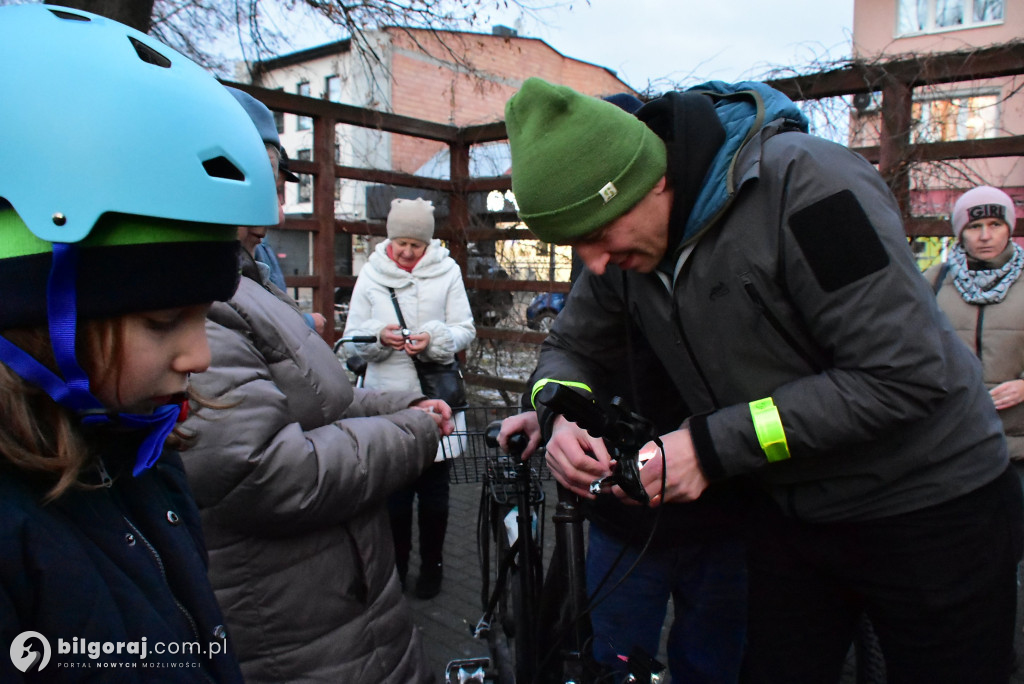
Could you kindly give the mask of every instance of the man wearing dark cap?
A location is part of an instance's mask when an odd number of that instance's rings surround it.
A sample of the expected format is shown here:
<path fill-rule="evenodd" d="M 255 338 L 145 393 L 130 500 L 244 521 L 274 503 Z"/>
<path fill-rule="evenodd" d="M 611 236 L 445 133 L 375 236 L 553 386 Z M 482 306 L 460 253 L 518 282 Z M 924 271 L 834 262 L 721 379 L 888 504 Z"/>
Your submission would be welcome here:
<path fill-rule="evenodd" d="M 760 83 L 710 83 L 653 100 L 632 116 L 611 104 L 532 78 L 505 105 L 512 156 L 512 182 L 522 220 L 541 240 L 573 245 L 586 266 L 542 349 L 533 397 L 548 382 L 571 382 L 601 396 L 609 370 L 632 364 L 623 341 L 630 326 L 639 329 L 693 415 L 676 430 L 664 434 L 665 463 L 654 457 L 640 473 L 654 504 L 697 500 L 725 481 L 744 479 L 759 485 L 748 521 L 750 582 L 748 640 L 743 682 L 837 682 L 860 614 L 866 613 L 876 627 L 891 682 L 1006 682 L 1012 657 L 1016 565 L 1022 550 L 1021 489 L 1008 465 L 1005 441 L 976 360 L 939 311 L 907 248 L 898 206 L 874 167 L 844 147 L 806 134 L 807 122 L 793 102 Z M 548 462 L 561 483 L 587 498 L 589 483 L 610 473 L 606 448 L 577 427 L 537 406 L 549 429 Z M 642 371 L 633 380 L 643 390 Z"/>
<path fill-rule="evenodd" d="M 264 104 L 248 93 L 232 87 L 226 87 L 250 117 L 265 145 L 271 165 L 274 169 L 279 201 L 279 216 L 278 225 L 284 221 L 284 182 L 299 182 L 298 177 L 288 169 L 286 152 L 281 143 L 272 112 Z M 243 272 L 247 265 L 259 269 L 255 279 L 272 285 L 283 293 L 287 294 L 284 276 L 273 249 L 264 242 L 269 228 L 265 226 L 253 227 L 239 227 L 239 240 L 249 258 L 242 257 Z M 319 334 L 323 334 L 327 318 L 319 313 L 302 313 L 306 323 Z"/>

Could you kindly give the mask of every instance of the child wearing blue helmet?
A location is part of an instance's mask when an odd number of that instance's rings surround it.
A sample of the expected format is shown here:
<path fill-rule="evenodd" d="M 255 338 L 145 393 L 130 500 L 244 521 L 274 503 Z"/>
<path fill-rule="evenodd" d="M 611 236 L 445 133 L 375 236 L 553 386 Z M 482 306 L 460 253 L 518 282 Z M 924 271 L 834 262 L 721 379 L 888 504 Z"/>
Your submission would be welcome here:
<path fill-rule="evenodd" d="M 0 156 L 0 542 L 0 653 L 0 681 L 109 681 L 132 681 L 242 681 L 206 573 L 206 561 L 196 509 L 178 456 L 164 445 L 183 447 L 187 439 L 176 426 L 187 412 L 189 374 L 205 370 L 211 360 L 203 323 L 211 302 L 230 298 L 237 284 L 237 226 L 271 224 L 277 219 L 276 191 L 262 142 L 243 109 L 213 77 L 171 49 L 121 24 L 81 11 L 41 5 L 0 7 L 0 128 L 6 132 Z"/>

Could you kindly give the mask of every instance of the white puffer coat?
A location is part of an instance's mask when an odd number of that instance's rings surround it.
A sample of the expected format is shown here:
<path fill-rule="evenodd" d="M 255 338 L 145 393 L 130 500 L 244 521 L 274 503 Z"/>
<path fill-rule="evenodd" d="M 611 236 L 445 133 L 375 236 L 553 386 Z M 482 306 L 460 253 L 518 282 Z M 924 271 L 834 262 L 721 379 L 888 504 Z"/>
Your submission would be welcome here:
<path fill-rule="evenodd" d="M 428 246 L 423 256 L 410 273 L 400 268 L 387 254 L 388 240 L 379 244 L 359 274 L 352 296 L 344 335 L 371 335 L 377 337 L 377 343 L 351 345 L 369 363 L 364 386 L 382 390 L 419 388 L 419 382 L 413 362 L 407 354 L 380 344 L 380 334 L 387 325 L 399 322 L 388 288 L 394 288 L 407 327 L 414 332 L 427 332 L 430 336 L 429 344 L 421 355 L 424 360 L 445 363 L 452 361 L 456 353 L 467 348 L 475 337 L 476 331 L 460 268 L 436 238 Z"/>

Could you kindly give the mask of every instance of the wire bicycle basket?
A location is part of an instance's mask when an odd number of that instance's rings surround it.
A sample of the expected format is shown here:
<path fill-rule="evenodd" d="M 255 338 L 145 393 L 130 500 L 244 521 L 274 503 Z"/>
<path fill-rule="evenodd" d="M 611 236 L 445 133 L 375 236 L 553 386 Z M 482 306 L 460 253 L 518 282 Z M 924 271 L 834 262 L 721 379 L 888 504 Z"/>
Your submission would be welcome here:
<path fill-rule="evenodd" d="M 501 501 L 509 500 L 514 494 L 515 474 L 511 458 L 497 447 L 488 446 L 485 435 L 487 426 L 495 420 L 501 420 L 521 412 L 517 406 L 494 405 L 490 406 L 471 406 L 455 415 L 456 429 L 451 435 L 442 438 L 443 460 L 448 463 L 449 481 L 453 484 L 482 483 L 486 480 L 490 483 L 494 494 Z M 534 478 L 539 481 L 549 480 L 553 477 L 542 459 L 533 459 Z"/>

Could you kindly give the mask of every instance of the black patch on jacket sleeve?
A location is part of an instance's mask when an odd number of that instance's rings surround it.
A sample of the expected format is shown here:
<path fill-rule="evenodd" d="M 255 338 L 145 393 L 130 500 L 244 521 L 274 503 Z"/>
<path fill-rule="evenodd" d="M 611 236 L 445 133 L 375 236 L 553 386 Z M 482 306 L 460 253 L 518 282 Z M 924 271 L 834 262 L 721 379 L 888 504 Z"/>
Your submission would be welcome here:
<path fill-rule="evenodd" d="M 848 190 L 843 190 L 793 214 L 789 221 L 790 227 L 820 286 L 827 292 L 833 292 L 887 266 L 889 258 L 870 221 L 853 193 Z"/>
<path fill-rule="evenodd" d="M 708 414 L 698 414 L 689 419 L 688 426 L 696 455 L 700 468 L 708 482 L 714 482 L 724 479 L 726 475 L 725 470 L 711 437 L 709 428 L 707 424 Z"/>

